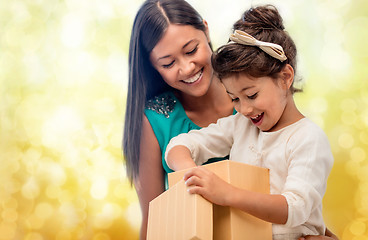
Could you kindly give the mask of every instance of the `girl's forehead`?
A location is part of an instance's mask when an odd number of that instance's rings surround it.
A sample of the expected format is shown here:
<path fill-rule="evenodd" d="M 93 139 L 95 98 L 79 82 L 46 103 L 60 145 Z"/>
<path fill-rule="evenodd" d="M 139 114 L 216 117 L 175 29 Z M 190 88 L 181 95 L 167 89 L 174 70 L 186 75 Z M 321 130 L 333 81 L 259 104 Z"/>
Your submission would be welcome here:
<path fill-rule="evenodd" d="M 270 83 L 268 82 L 273 82 L 273 78 L 266 76 L 262 77 L 258 77 L 258 78 L 250 76 L 246 74 L 230 74 L 230 75 L 222 79 L 221 80 L 228 92 L 234 92 L 243 91 L 257 87 L 264 86 L 264 85 Z"/>

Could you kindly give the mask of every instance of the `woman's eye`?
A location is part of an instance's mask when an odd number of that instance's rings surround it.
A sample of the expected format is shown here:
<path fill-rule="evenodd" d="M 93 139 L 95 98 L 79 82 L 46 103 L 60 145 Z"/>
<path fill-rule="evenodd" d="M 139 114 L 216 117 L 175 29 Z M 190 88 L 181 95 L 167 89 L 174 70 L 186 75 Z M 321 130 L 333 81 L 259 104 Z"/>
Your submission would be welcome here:
<path fill-rule="evenodd" d="M 170 68 L 174 63 L 174 61 L 170 62 L 169 64 L 165 64 L 161 66 L 164 68 Z"/>
<path fill-rule="evenodd" d="M 232 98 L 231 101 L 234 102 L 238 102 L 239 100 L 239 98 Z"/>
<path fill-rule="evenodd" d="M 196 46 L 194 46 L 196 47 L 192 50 L 186 53 L 188 55 L 194 54 L 197 50 L 198 49 L 198 45 Z"/>
<path fill-rule="evenodd" d="M 250 99 L 255 99 L 256 98 L 258 93 L 256 93 L 247 97 Z"/>

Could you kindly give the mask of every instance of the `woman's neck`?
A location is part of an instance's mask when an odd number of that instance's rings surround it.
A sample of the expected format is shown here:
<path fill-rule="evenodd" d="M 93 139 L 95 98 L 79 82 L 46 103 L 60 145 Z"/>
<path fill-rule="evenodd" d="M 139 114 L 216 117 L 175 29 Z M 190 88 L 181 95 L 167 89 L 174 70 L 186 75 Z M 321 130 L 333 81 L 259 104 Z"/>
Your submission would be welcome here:
<path fill-rule="evenodd" d="M 207 126 L 211 123 L 216 122 L 219 118 L 231 115 L 233 112 L 233 105 L 230 98 L 221 82 L 218 79 L 214 78 L 206 94 L 202 96 L 198 97 L 192 96 L 185 94 L 178 94 L 177 96 L 183 106 L 186 113 L 189 118 L 197 125 L 202 127 Z"/>
<path fill-rule="evenodd" d="M 178 93 L 177 96 L 186 111 L 202 111 L 208 109 L 216 109 L 225 103 L 229 101 L 229 98 L 224 87 L 220 81 L 215 77 L 212 81 L 210 86 L 207 92 L 203 95 L 199 97 L 181 93 L 183 92 Z"/>

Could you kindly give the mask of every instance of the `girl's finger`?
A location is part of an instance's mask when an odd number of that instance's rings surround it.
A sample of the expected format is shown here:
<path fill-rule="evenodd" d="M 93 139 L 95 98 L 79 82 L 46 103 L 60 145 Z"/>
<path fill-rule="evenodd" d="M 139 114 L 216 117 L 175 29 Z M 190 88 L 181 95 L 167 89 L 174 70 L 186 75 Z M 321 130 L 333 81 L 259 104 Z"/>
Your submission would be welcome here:
<path fill-rule="evenodd" d="M 201 167 L 194 167 L 196 168 L 189 169 L 184 175 L 184 181 L 185 181 L 189 178 L 193 176 L 197 176 L 200 177 L 203 173 L 203 169 L 205 168 Z"/>
<path fill-rule="evenodd" d="M 201 183 L 201 179 L 199 177 L 192 175 L 194 176 L 192 176 L 186 180 L 185 181 L 186 186 L 190 186 L 194 185 L 196 186 L 200 186 L 202 185 Z"/>
<path fill-rule="evenodd" d="M 191 194 L 198 194 L 202 195 L 202 187 L 198 186 L 191 186 L 187 188 L 187 191 Z"/>

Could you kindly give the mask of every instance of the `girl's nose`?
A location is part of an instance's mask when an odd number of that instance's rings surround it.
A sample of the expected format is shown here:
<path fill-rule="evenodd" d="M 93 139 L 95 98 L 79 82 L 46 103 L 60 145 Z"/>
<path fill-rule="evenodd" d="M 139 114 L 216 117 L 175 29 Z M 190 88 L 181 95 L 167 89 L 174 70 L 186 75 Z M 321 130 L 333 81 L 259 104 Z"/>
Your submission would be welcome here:
<path fill-rule="evenodd" d="M 253 107 L 249 104 L 245 103 L 242 102 L 240 108 L 240 113 L 241 113 L 245 116 L 250 116 L 253 111 Z"/>

